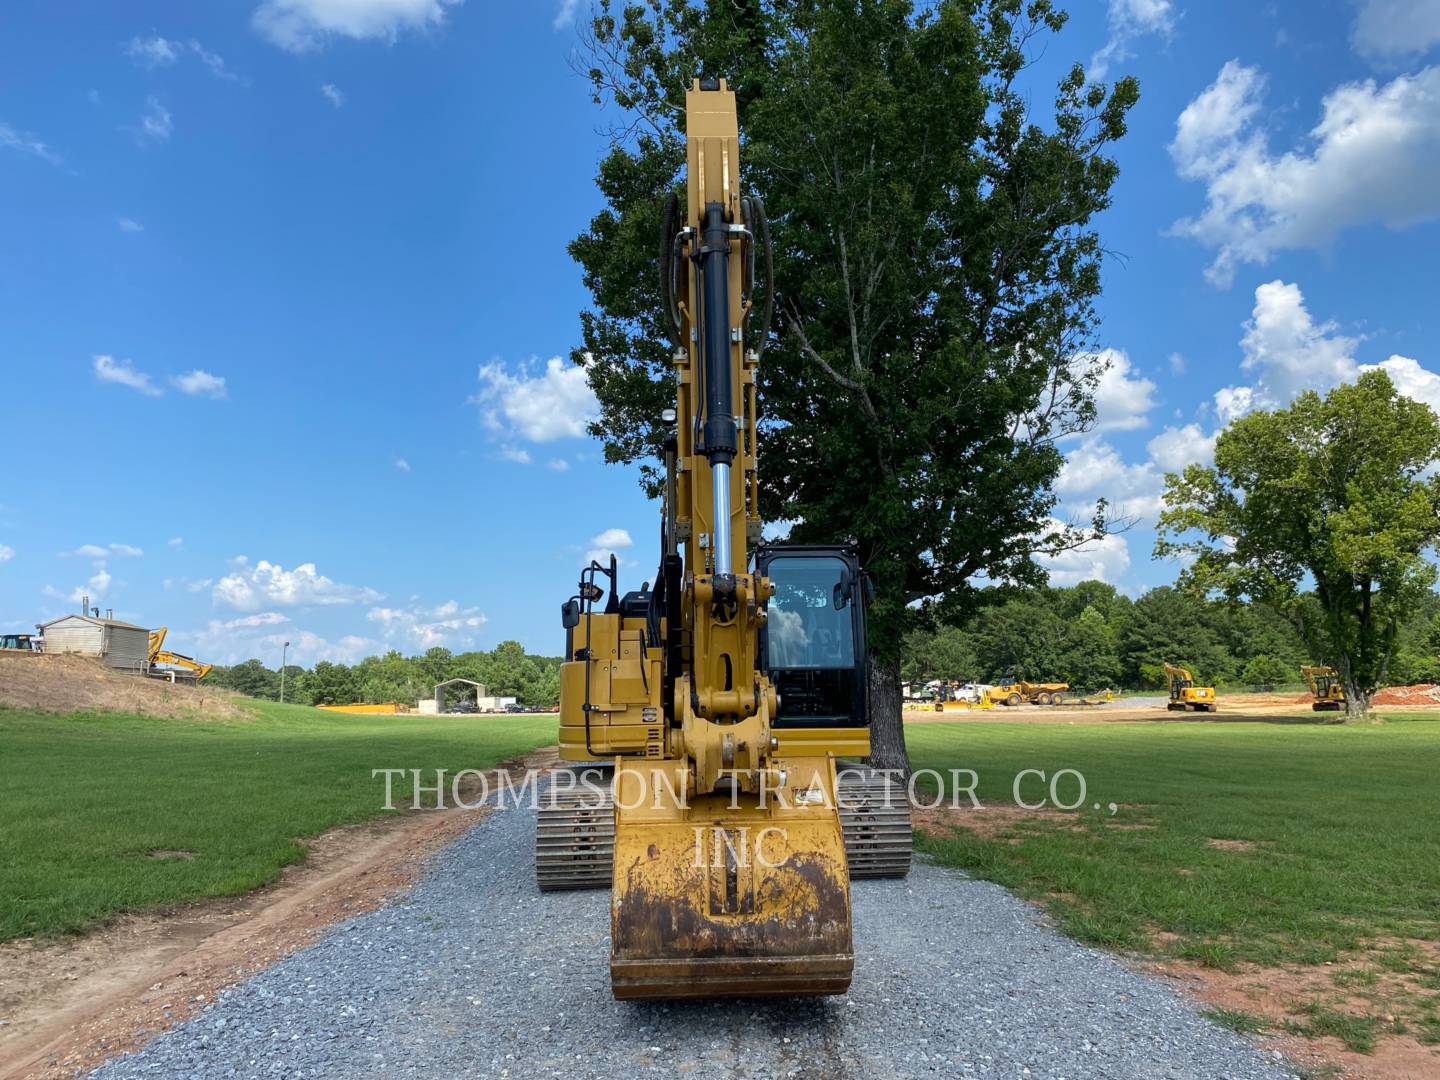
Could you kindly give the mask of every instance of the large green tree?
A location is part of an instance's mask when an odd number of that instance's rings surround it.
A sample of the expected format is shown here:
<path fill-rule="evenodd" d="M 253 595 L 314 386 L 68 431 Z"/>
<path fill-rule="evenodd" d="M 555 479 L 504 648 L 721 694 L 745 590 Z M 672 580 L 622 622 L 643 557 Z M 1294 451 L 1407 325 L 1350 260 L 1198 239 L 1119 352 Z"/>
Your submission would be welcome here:
<path fill-rule="evenodd" d="M 594 97 L 620 118 L 597 180 L 606 205 L 571 246 L 594 298 L 574 358 L 585 365 L 602 410 L 594 429 L 611 461 L 638 462 L 653 491 L 662 410 L 675 398 L 655 266 L 661 197 L 682 184 L 684 93 L 695 75 L 724 75 L 738 94 L 744 188 L 765 201 L 773 233 L 776 321 L 760 368 L 762 516 L 792 523 L 795 541 L 854 542 L 877 587 L 870 634 L 874 764 L 906 767 L 899 684 L 902 640 L 916 621 L 960 622 L 978 606 L 981 576 L 1021 584 L 1044 582 L 1034 556 L 1071 546 L 1101 525 L 1056 522 L 1051 485 L 1063 459 L 1056 440 L 1090 425 L 1099 366 L 1090 352 L 1102 249 L 1091 218 L 1108 205 L 1117 167 L 1107 155 L 1139 93 L 1133 79 L 1092 86 L 1078 63 L 1065 73 L 1044 116 L 1032 118 L 1025 71 L 1066 19 L 1048 0 L 732 0 L 701 5 L 678 0 L 615 5 L 603 0 L 586 38 Z"/>
<path fill-rule="evenodd" d="M 1401 626 L 1418 612 L 1436 578 L 1436 568 L 1425 556 L 1440 540 L 1440 476 L 1432 469 L 1440 455 L 1440 419 L 1429 407 L 1399 393 L 1384 371 L 1367 372 L 1323 397 L 1312 391 L 1301 394 L 1288 409 L 1253 413 L 1234 422 L 1218 439 L 1213 467 L 1195 465 L 1167 478 L 1166 509 L 1161 515 L 1157 555 L 1186 555 L 1194 560 L 1180 580 L 1193 593 L 1253 597 L 1290 616 L 1316 659 L 1334 665 L 1345 686 L 1348 714 L 1365 713 L 1374 690 L 1385 683 Z M 1301 592 L 1307 578 L 1313 583 L 1313 598 Z"/>

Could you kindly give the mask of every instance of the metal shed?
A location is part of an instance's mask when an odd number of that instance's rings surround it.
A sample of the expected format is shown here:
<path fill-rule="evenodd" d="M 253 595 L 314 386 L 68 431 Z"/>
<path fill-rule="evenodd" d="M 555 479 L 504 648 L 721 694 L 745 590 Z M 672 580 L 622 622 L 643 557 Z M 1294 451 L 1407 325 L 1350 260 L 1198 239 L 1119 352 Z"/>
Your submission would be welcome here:
<path fill-rule="evenodd" d="M 74 613 L 37 626 L 44 638 L 44 651 L 49 654 L 61 653 L 97 657 L 108 667 L 143 673 L 148 667 L 149 631 L 145 628 L 114 619 L 102 619 Z"/>

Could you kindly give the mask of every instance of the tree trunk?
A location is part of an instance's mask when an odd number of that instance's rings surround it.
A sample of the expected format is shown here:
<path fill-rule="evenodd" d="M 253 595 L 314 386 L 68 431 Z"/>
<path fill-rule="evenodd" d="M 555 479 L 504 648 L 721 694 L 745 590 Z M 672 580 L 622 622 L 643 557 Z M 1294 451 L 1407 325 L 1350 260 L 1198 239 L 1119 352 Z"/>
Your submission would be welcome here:
<path fill-rule="evenodd" d="M 1370 696 L 1359 684 L 1355 677 L 1350 657 L 1347 652 L 1341 651 L 1336 667 L 1345 693 L 1345 711 L 1346 719 L 1365 719 L 1370 705 Z"/>
<path fill-rule="evenodd" d="M 879 661 L 873 653 L 869 656 L 869 712 L 871 724 L 871 752 L 869 763 L 872 768 L 898 770 L 908 780 L 910 768 L 903 727 L 903 703 L 901 689 L 901 665 L 898 657 L 892 661 Z"/>
<path fill-rule="evenodd" d="M 1344 680 L 1344 687 L 1346 698 L 1346 706 L 1345 711 L 1347 719 L 1366 719 L 1370 706 L 1370 695 L 1353 680 Z"/>

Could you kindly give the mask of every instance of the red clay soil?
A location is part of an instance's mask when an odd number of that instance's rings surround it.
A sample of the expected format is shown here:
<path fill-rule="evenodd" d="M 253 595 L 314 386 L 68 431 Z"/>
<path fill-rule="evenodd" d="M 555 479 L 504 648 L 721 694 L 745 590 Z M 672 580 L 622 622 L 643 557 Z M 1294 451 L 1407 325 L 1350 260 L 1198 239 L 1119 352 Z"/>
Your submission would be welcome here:
<path fill-rule="evenodd" d="M 1425 706 L 1440 705 L 1440 687 L 1431 682 L 1401 687 L 1388 687 L 1376 692 L 1372 699 L 1372 706 Z"/>

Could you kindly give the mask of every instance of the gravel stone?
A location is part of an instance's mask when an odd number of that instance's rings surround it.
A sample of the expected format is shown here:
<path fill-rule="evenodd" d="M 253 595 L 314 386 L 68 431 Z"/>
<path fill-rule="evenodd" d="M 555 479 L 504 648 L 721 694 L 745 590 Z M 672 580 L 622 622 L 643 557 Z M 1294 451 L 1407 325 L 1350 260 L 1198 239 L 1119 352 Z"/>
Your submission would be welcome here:
<path fill-rule="evenodd" d="M 199 1016 L 90 1074 L 99 1080 L 142 1078 L 332 1078 L 455 1075 L 495 1077 L 686 1077 L 719 1074 L 737 1080 L 926 1077 L 1032 1080 L 1279 1080 L 1294 1074 L 1241 1037 L 1206 1020 L 1173 990 L 1045 927 L 1033 909 L 998 886 L 919 860 L 906 880 L 853 883 L 855 974 L 849 994 L 835 998 L 623 1003 L 612 1000 L 608 978 L 609 895 L 605 891 L 539 894 L 531 871 L 532 810 L 495 811 L 434 858 L 414 890 L 395 903 L 340 925 L 325 938 L 224 993 Z"/>

